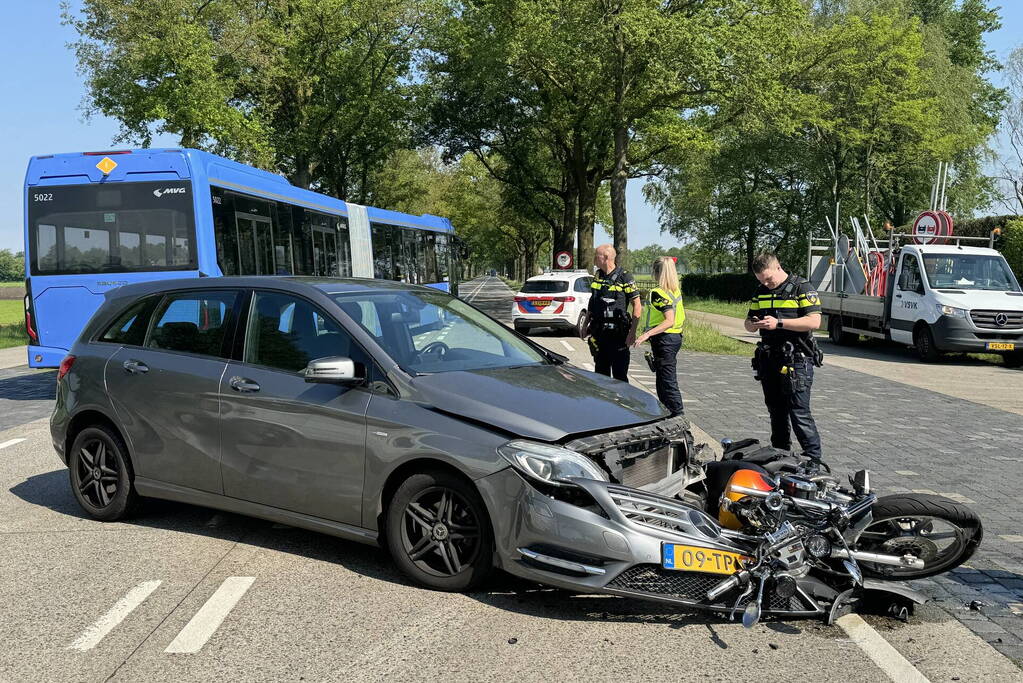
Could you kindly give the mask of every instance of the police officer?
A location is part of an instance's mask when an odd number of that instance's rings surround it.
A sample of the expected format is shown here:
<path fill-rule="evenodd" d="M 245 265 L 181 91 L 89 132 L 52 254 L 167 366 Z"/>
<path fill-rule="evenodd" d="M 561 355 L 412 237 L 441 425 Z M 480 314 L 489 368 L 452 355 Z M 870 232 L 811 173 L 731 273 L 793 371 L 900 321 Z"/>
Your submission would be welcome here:
<path fill-rule="evenodd" d="M 649 298 L 642 317 L 642 332 L 636 339 L 635 346 L 649 340 L 651 345 L 651 368 L 656 378 L 656 391 L 658 398 L 674 416 L 684 414 L 683 400 L 678 386 L 677 365 L 677 356 L 682 345 L 682 333 L 685 314 L 675 260 L 671 257 L 660 257 L 652 264 L 652 272 L 657 285 L 650 290 Z"/>
<path fill-rule="evenodd" d="M 755 256 L 752 269 L 760 284 L 751 302 L 744 328 L 751 332 L 759 331 L 761 336 L 754 359 L 754 370 L 762 384 L 766 404 L 770 415 L 773 447 L 789 451 L 791 447 L 790 424 L 805 454 L 816 459 L 822 458 L 820 437 L 810 410 L 810 397 L 815 365 L 820 367 L 822 355 L 817 348 L 812 332 L 819 327 L 821 319 L 819 297 L 812 285 L 802 278 L 785 272 L 775 254 L 767 252 Z"/>
<path fill-rule="evenodd" d="M 616 252 L 612 245 L 606 244 L 596 247 L 594 261 L 598 269 L 591 286 L 591 294 L 588 306 L 587 328 L 583 336 L 591 338 L 591 345 L 595 343 L 594 363 L 596 372 L 627 382 L 630 357 L 629 347 L 634 343 L 636 326 L 642 311 L 640 296 L 633 276 L 616 265 Z"/>

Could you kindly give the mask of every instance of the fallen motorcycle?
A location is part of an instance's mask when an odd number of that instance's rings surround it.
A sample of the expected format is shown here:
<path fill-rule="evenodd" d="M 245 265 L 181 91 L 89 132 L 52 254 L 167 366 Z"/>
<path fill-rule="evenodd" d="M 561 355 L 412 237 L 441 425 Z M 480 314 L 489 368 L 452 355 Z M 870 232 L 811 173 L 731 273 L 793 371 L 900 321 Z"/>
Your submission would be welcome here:
<path fill-rule="evenodd" d="M 871 489 L 868 471 L 860 470 L 843 482 L 821 461 L 773 449 L 751 440 L 738 443 L 723 442 L 724 459 L 705 463 L 687 455 L 681 468 L 682 488 L 673 498 L 604 483 L 583 485 L 599 503 L 606 495 L 629 523 L 663 530 L 679 538 L 660 541 L 661 563 L 631 566 L 602 587 L 605 592 L 626 596 L 643 597 L 736 616 L 741 613 L 743 624 L 751 628 L 763 615 L 818 617 L 829 623 L 848 612 L 872 607 L 905 619 L 925 597 L 902 582 L 945 572 L 965 562 L 978 549 L 983 533 L 980 518 L 966 506 L 935 495 L 903 494 L 880 497 Z"/>

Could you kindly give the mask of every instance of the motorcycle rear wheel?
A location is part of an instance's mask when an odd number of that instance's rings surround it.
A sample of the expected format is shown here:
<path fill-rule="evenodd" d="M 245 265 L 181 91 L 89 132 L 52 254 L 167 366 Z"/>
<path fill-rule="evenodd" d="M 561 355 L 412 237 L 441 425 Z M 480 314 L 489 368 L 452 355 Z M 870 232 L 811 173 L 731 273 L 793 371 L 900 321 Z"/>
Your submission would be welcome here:
<path fill-rule="evenodd" d="M 925 561 L 925 568 L 897 567 L 866 562 L 859 563 L 865 576 L 883 580 L 908 580 L 924 578 L 948 571 L 966 562 L 978 548 L 983 536 L 983 528 L 980 518 L 966 506 L 939 496 L 923 494 L 898 494 L 879 498 L 872 510 L 873 520 L 849 545 L 855 550 L 900 556 L 910 554 Z"/>

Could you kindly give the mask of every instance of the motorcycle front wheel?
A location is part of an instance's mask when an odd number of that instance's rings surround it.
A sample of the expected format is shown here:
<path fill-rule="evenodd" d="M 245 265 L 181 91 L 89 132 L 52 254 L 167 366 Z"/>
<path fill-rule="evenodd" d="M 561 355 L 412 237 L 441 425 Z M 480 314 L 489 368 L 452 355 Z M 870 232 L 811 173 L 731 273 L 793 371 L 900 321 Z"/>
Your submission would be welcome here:
<path fill-rule="evenodd" d="M 978 548 L 983 536 L 981 519 L 966 506 L 942 497 L 923 494 L 899 494 L 879 498 L 872 509 L 872 521 L 849 544 L 853 550 L 900 556 L 908 554 L 923 560 L 926 564 L 922 569 L 884 565 L 866 562 L 859 563 L 864 575 L 883 580 L 910 580 L 928 577 L 948 571 L 966 562 Z"/>

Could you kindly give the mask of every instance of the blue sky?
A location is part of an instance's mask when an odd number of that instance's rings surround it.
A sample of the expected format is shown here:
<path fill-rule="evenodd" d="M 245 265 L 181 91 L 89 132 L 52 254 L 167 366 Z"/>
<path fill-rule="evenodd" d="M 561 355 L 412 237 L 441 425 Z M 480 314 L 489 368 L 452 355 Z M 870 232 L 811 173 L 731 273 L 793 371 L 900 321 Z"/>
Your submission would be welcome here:
<path fill-rule="evenodd" d="M 20 251 L 23 247 L 23 212 L 22 187 L 28 158 L 34 154 L 109 149 L 118 128 L 115 121 L 101 117 L 85 119 L 80 106 L 84 90 L 72 52 L 65 46 L 77 37 L 71 28 L 61 26 L 58 0 L 23 0 L 7 2 L 4 20 L 0 26 L 0 82 L 4 87 L 6 96 L 0 108 L 0 137 L 6 150 L 0 169 L 0 247 Z M 671 236 L 660 233 L 656 213 L 642 201 L 641 181 L 632 181 L 628 193 L 630 242 L 634 248 L 658 242 L 668 247 L 679 243 Z M 1001 62 L 1023 39 L 1023 1 L 1006 0 L 1001 9 L 1003 28 L 988 36 L 988 47 Z M 177 146 L 175 138 L 154 139 L 154 146 Z M 604 241 L 598 233 L 597 242 Z"/>

